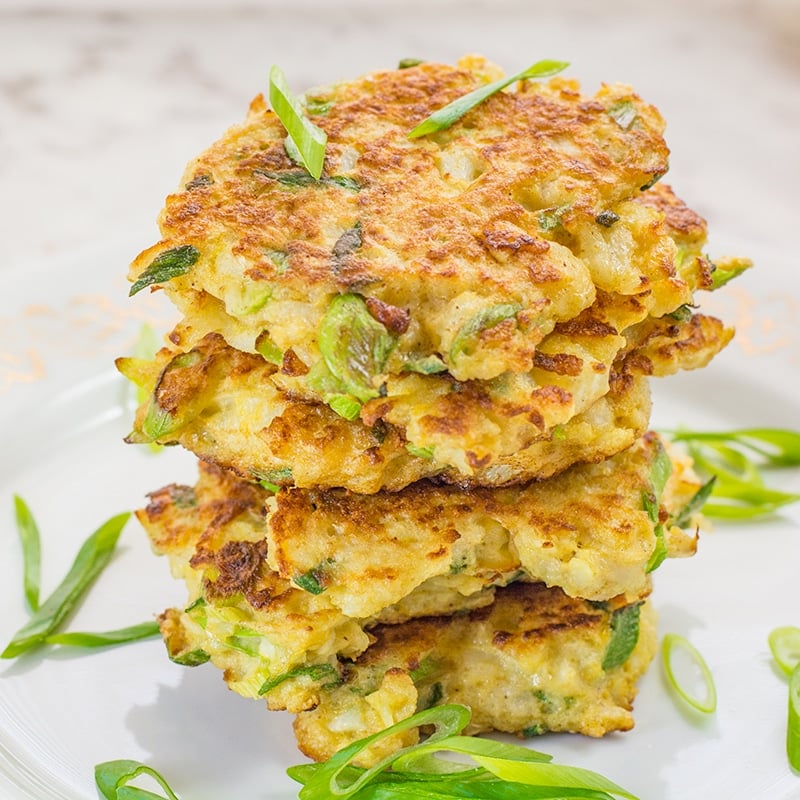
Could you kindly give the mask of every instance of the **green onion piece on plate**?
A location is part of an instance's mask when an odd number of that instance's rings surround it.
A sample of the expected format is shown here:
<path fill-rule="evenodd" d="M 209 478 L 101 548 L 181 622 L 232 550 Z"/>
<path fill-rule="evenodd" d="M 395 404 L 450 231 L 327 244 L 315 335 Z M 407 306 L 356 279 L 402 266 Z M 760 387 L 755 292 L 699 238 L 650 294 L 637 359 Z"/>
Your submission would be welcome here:
<path fill-rule="evenodd" d="M 199 258 L 200 253 L 193 245 L 182 245 L 160 253 L 132 284 L 128 296 L 133 296 L 143 289 L 154 284 L 160 284 L 187 273 Z"/>
<path fill-rule="evenodd" d="M 128 627 L 102 632 L 70 632 L 52 634 L 45 638 L 44 643 L 65 646 L 87 648 L 92 648 L 123 644 L 157 636 L 161 632 L 157 621 L 149 621 Z"/>
<path fill-rule="evenodd" d="M 43 643 L 48 636 L 56 631 L 77 602 L 85 593 L 108 563 L 113 553 L 122 530 L 131 514 L 124 512 L 108 520 L 84 542 L 67 574 L 55 590 L 15 635 L 0 656 L 4 658 L 14 658 Z"/>
<path fill-rule="evenodd" d="M 768 641 L 773 657 L 780 668 L 787 676 L 791 675 L 796 667 L 800 662 L 800 628 L 793 626 L 784 626 L 775 629 L 768 635 Z"/>
<path fill-rule="evenodd" d="M 684 637 L 678 634 L 670 633 L 662 638 L 662 659 L 665 672 L 669 685 L 691 707 L 703 713 L 710 714 L 716 710 L 717 700 L 716 687 L 710 670 L 705 660 L 698 650 Z M 694 686 L 699 676 L 702 687 L 702 694 L 695 693 Z M 679 665 L 675 662 L 680 657 L 685 663 Z"/>
<path fill-rule="evenodd" d="M 472 109 L 490 97 L 517 81 L 523 80 L 544 78 L 553 76 L 564 70 L 569 64 L 565 62 L 551 60 L 542 60 L 516 74 L 485 85 L 453 101 L 432 114 L 408 133 L 408 138 L 416 138 L 447 129 Z"/>
<path fill-rule="evenodd" d="M 102 797 L 106 800 L 165 800 L 179 800 L 165 779 L 154 769 L 140 762 L 129 760 L 115 760 L 102 763 L 95 766 L 95 782 Z M 144 789 L 129 785 L 134 780 L 143 775 L 149 776 L 159 784 L 164 791 L 166 795 L 159 795 Z"/>
<path fill-rule="evenodd" d="M 24 500 L 19 495 L 14 495 L 15 515 L 17 528 L 23 552 L 23 581 L 25 598 L 31 611 L 36 612 L 39 607 L 41 561 L 41 546 L 39 530 L 32 513 Z"/>
<path fill-rule="evenodd" d="M 789 690 L 789 703 L 787 733 L 787 754 L 791 767 L 796 771 L 800 771 L 800 663 L 793 671 L 790 679 Z"/>
<path fill-rule="evenodd" d="M 292 153 L 297 156 L 313 178 L 318 180 L 322 173 L 328 135 L 304 116 L 302 104 L 290 91 L 284 73 L 277 65 L 273 65 L 270 70 L 269 87 L 269 98 L 273 109 L 284 126 L 294 146 Z"/>
<path fill-rule="evenodd" d="M 636 800 L 634 795 L 601 775 L 586 769 L 551 763 L 552 757 L 519 745 L 460 735 L 470 720 L 470 711 L 464 706 L 449 704 L 426 709 L 379 732 L 355 742 L 341 750 L 324 763 L 299 765 L 289 768 L 288 775 L 303 785 L 299 793 L 300 800 L 319 800 L 357 798 L 376 800 L 399 800 L 403 798 L 427 798 L 434 800 L 449 798 L 486 798 L 492 800 L 575 799 L 612 800 L 616 797 Z M 419 726 L 433 726 L 434 732 L 424 741 L 389 754 L 368 770 L 351 765 L 363 750 L 389 737 Z M 472 763 L 442 757 L 449 752 L 469 758 Z"/>

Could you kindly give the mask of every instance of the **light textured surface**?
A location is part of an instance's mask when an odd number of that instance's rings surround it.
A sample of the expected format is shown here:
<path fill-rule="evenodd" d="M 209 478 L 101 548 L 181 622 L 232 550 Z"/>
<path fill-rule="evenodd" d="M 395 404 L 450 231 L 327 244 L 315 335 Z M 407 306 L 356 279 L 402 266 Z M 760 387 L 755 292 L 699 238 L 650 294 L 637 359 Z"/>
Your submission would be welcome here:
<path fill-rule="evenodd" d="M 510 0 L 458 3 L 412 3 L 254 3 L 245 10 L 224 9 L 221 2 L 143 5 L 93 2 L 49 4 L 55 11 L 31 11 L 33 3 L 8 1 L 0 11 L 0 37 L 4 54 L 0 69 L 0 142 L 4 154 L 0 174 L 5 196 L 15 200 L 4 204 L 4 266 L 63 251 L 132 228 L 148 230 L 166 192 L 177 184 L 188 155 L 198 152 L 232 122 L 242 118 L 249 98 L 266 87 L 269 64 L 280 63 L 296 90 L 394 63 L 404 55 L 451 60 L 468 51 L 480 51 L 511 72 L 541 57 L 565 58 L 589 91 L 603 81 L 626 80 L 665 114 L 673 154 L 671 179 L 691 204 L 709 215 L 718 234 L 743 230 L 749 238 L 787 241 L 800 166 L 786 154 L 799 126 L 800 93 L 798 44 L 800 10 L 796 2 L 677 2 L 666 13 L 662 4 L 570 2 L 539 4 Z"/>

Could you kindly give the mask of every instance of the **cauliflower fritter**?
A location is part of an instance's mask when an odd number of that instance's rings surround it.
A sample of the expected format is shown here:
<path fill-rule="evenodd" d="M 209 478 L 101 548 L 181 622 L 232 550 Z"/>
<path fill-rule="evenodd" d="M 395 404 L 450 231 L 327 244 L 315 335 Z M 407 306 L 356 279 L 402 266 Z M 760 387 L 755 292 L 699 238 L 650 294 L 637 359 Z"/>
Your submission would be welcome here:
<path fill-rule="evenodd" d="M 654 612 L 647 601 L 638 608 L 601 606 L 572 598 L 540 584 L 517 583 L 497 591 L 494 604 L 467 614 L 419 619 L 400 625 L 381 626 L 373 631 L 376 641 L 359 659 L 343 664 L 341 684 L 320 690 L 316 707 L 299 713 L 294 725 L 300 749 L 312 759 L 323 760 L 354 740 L 379 731 L 425 707 L 439 703 L 460 702 L 473 710 L 469 734 L 496 730 L 530 737 L 549 731 L 575 732 L 596 737 L 633 728 L 632 706 L 638 681 L 655 654 L 657 641 Z M 638 629 L 635 647 L 623 663 L 603 669 L 615 614 L 629 613 Z M 367 752 L 363 767 L 384 754 Z M 392 743 L 395 747 L 414 742 L 417 731 L 411 731 L 406 742 Z"/>

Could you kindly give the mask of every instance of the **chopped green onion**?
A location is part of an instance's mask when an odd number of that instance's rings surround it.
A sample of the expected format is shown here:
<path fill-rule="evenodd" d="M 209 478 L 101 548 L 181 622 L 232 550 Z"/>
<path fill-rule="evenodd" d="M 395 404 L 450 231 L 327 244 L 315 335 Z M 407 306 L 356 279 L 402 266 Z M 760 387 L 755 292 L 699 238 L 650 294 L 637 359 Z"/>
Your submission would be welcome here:
<path fill-rule="evenodd" d="M 433 354 L 425 357 L 408 357 L 404 362 L 402 366 L 403 371 L 415 372 L 421 374 L 435 374 L 447 371 L 447 366 L 440 356 Z"/>
<path fill-rule="evenodd" d="M 105 800 L 155 800 L 166 797 L 166 800 L 179 800 L 165 779 L 154 769 L 140 762 L 132 760 L 115 760 L 102 763 L 95 766 L 95 782 L 100 793 Z M 164 791 L 166 795 L 158 795 L 144 789 L 128 785 L 134 780 L 143 775 L 148 776 L 155 780 Z"/>
<path fill-rule="evenodd" d="M 523 80 L 544 78 L 554 76 L 569 66 L 567 62 L 548 60 L 542 60 L 516 74 L 485 85 L 455 100 L 432 114 L 408 133 L 408 138 L 416 138 L 447 129 L 472 109 L 487 99 L 515 82 Z"/>
<path fill-rule="evenodd" d="M 123 513 L 108 520 L 84 542 L 67 574 L 55 590 L 15 635 L 0 656 L 2 658 L 13 658 L 43 643 L 47 637 L 55 631 L 95 580 L 111 558 L 121 532 L 129 517 L 130 513 Z"/>
<path fill-rule="evenodd" d="M 330 664 L 324 663 L 322 664 L 316 664 L 300 665 L 265 682 L 261 686 L 258 691 L 259 696 L 266 694 L 279 685 L 287 680 L 302 676 L 309 677 L 312 681 L 317 681 L 327 677 L 339 677 L 336 668 Z"/>
<path fill-rule="evenodd" d="M 483 308 L 463 324 L 454 337 L 450 348 L 449 357 L 452 362 L 462 353 L 471 354 L 482 332 L 492 328 L 506 320 L 514 318 L 521 309 L 521 305 L 505 303 Z"/>
<path fill-rule="evenodd" d="M 319 348 L 326 366 L 340 388 L 338 392 L 330 393 L 348 395 L 362 403 L 380 395 L 372 383 L 374 376 L 382 372 L 396 341 L 384 325 L 371 315 L 363 298 L 356 294 L 341 294 L 333 299 L 322 321 L 319 332 Z"/>
<path fill-rule="evenodd" d="M 153 637 L 159 635 L 160 631 L 158 624 L 155 620 L 123 628 L 105 632 L 71 632 L 52 634 L 45 638 L 44 643 L 65 646 L 91 648 L 122 644 Z"/>
<path fill-rule="evenodd" d="M 697 513 L 703 508 L 712 492 L 716 480 L 716 476 L 712 476 L 709 480 L 704 483 L 694 494 L 680 511 L 671 519 L 671 524 L 683 528 L 690 524 L 692 516 Z"/>
<path fill-rule="evenodd" d="M 712 274 L 712 285 L 710 288 L 712 291 L 718 289 L 739 276 L 752 266 L 752 262 L 746 259 L 737 259 L 733 258 L 724 260 L 714 264 L 714 270 Z"/>
<path fill-rule="evenodd" d="M 713 432 L 704 432 L 679 429 L 669 433 L 670 438 L 675 441 L 698 442 L 714 446 L 721 444 L 732 444 L 750 451 L 762 457 L 768 466 L 800 466 L 800 431 L 770 428 L 747 428 L 729 431 Z"/>
<path fill-rule="evenodd" d="M 565 212 L 572 208 L 570 203 L 553 208 L 543 209 L 538 215 L 537 223 L 542 232 L 551 232 L 562 226 L 563 222 L 562 218 Z"/>
<path fill-rule="evenodd" d="M 398 70 L 407 69 L 424 63 L 423 59 L 417 58 L 402 58 L 398 63 Z"/>
<path fill-rule="evenodd" d="M 632 100 L 626 99 L 617 102 L 608 109 L 608 113 L 623 130 L 630 130 L 638 115 Z"/>
<path fill-rule="evenodd" d="M 300 588 L 314 595 L 322 594 L 326 588 L 325 578 L 326 572 L 325 565 L 320 565 L 311 569 L 304 573 L 293 578 L 293 583 Z"/>
<path fill-rule="evenodd" d="M 710 714 L 716 710 L 717 700 L 716 689 L 712 674 L 705 660 L 696 648 L 684 637 L 677 634 L 671 633 L 664 636 L 662 642 L 662 660 L 666 676 L 670 686 L 681 698 L 693 708 L 703 713 Z M 685 676 L 686 666 L 682 668 L 682 674 L 676 674 L 678 668 L 675 662 L 676 652 L 681 652 L 684 658 L 689 660 L 689 669 L 695 675 Z M 703 692 L 700 696 L 686 686 L 690 682 L 695 683 L 699 673 L 703 686 Z"/>
<path fill-rule="evenodd" d="M 303 108 L 299 100 L 292 95 L 283 72 L 277 65 L 273 65 L 270 70 L 269 87 L 269 98 L 273 109 L 284 126 L 297 151 L 302 164 L 313 178 L 318 180 L 322 174 L 327 140 L 326 133 L 307 119 L 303 113 Z"/>
<path fill-rule="evenodd" d="M 791 767 L 796 771 L 800 771 L 800 664 L 792 672 L 789 685 L 789 698 L 787 732 L 787 754 Z"/>
<path fill-rule="evenodd" d="M 405 446 L 406 451 L 413 456 L 424 459 L 429 460 L 433 459 L 435 448 L 432 446 L 416 446 L 411 443 L 407 443 Z"/>
<path fill-rule="evenodd" d="M 800 433 L 789 430 L 762 428 L 758 429 L 744 429 L 726 432 L 699 432 L 679 430 L 669 434 L 674 441 L 684 442 L 698 472 L 706 478 L 715 478 L 713 485 L 707 490 L 703 510 L 706 516 L 730 519 L 748 519 L 773 513 L 786 505 L 800 501 L 800 494 L 775 490 L 766 486 L 758 465 L 752 460 L 753 456 L 766 467 L 800 466 Z"/>
<path fill-rule="evenodd" d="M 772 630 L 767 638 L 773 657 L 780 668 L 788 677 L 794 670 L 800 662 L 800 628 L 793 626 L 784 626 Z"/>
<path fill-rule="evenodd" d="M 129 292 L 129 296 L 133 296 L 146 287 L 155 284 L 160 284 L 187 273 L 199 258 L 200 253 L 193 245 L 182 245 L 160 253 L 142 273 L 132 285 Z"/>
<path fill-rule="evenodd" d="M 318 800 L 358 798 L 374 800 L 389 800 L 393 798 L 430 798 L 434 800 L 449 798 L 488 798 L 492 800 L 531 800 L 585 798 L 596 800 L 611 800 L 615 797 L 637 800 L 634 795 L 601 775 L 585 769 L 551 763 L 551 756 L 521 746 L 459 734 L 470 721 L 469 709 L 456 705 L 444 705 L 424 710 L 377 733 L 366 737 L 344 748 L 325 763 L 300 765 L 289 768 L 288 775 L 305 786 L 299 792 L 299 800 Z M 384 739 L 420 726 L 434 726 L 434 731 L 427 740 L 390 754 L 368 769 L 353 767 L 352 762 L 365 749 Z M 475 765 L 443 758 L 440 753 L 452 753 L 468 757 Z"/>
<path fill-rule="evenodd" d="M 655 524 L 654 533 L 656 540 L 656 544 L 646 567 L 646 573 L 652 572 L 660 566 L 668 555 L 665 532 L 663 526 L 659 521 L 660 517 L 660 501 L 665 487 L 672 471 L 672 463 L 661 441 L 657 440 L 655 445 L 656 450 L 650 473 L 651 492 L 644 492 L 642 498 L 643 506 L 650 520 Z"/>
<path fill-rule="evenodd" d="M 23 581 L 25 598 L 31 611 L 36 612 L 39 607 L 41 564 L 41 546 L 39 530 L 31 511 L 23 499 L 17 495 L 14 495 L 15 515 L 17 528 L 23 552 Z"/>
<path fill-rule="evenodd" d="M 210 655 L 205 651 L 200 648 L 194 650 L 177 653 L 172 653 L 168 651 L 168 656 L 171 661 L 181 666 L 194 667 L 207 663 L 210 659 Z"/>
<path fill-rule="evenodd" d="M 602 669 L 606 671 L 619 667 L 627 661 L 636 646 L 639 637 L 640 603 L 634 603 L 623 607 L 613 612 L 611 618 L 611 635 L 602 664 Z"/>

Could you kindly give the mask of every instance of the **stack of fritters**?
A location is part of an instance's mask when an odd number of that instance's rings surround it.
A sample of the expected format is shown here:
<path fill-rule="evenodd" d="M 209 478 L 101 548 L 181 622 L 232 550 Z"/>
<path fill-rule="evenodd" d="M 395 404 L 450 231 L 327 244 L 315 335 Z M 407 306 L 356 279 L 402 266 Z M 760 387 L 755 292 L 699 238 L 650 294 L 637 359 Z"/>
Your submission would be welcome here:
<path fill-rule="evenodd" d="M 212 660 L 233 690 L 296 712 L 299 746 L 316 759 L 433 703 L 457 701 L 472 707 L 474 729 L 533 733 L 561 729 L 596 735 L 630 727 L 635 682 L 653 655 L 655 631 L 648 603 L 650 573 L 663 556 L 691 554 L 695 537 L 670 524 L 699 486 L 686 465 L 676 462 L 663 497 L 654 497 L 653 476 L 667 458 L 659 438 L 649 433 L 649 378 L 705 365 L 733 335 L 720 321 L 694 312 L 696 290 L 713 288 L 713 265 L 704 257 L 705 223 L 658 181 L 668 168 L 661 116 L 625 86 L 605 86 L 591 98 L 572 81 L 528 82 L 490 97 L 446 130 L 413 141 L 406 134 L 431 112 L 496 76 L 495 67 L 471 57 L 454 67 L 432 64 L 379 73 L 305 94 L 305 113 L 328 134 L 325 169 L 318 181 L 291 160 L 282 123 L 257 97 L 246 120 L 188 166 L 182 191 L 169 197 L 161 217 L 162 240 L 132 264 L 134 288 L 163 287 L 184 316 L 154 360 L 119 359 L 120 369 L 150 394 L 138 412 L 130 442 L 180 443 L 201 458 L 197 487 L 170 486 L 154 493 L 139 519 L 190 590 L 186 608 L 166 611 L 161 626 L 172 659 L 189 665 Z"/>

